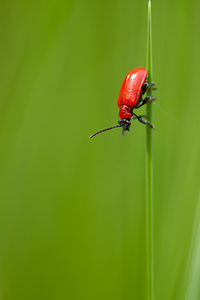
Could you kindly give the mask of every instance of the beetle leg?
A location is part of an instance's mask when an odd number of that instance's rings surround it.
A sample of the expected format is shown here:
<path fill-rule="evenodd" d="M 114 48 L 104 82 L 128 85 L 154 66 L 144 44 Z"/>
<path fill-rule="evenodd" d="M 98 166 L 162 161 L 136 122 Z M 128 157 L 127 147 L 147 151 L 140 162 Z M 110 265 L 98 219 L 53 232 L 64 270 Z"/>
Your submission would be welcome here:
<path fill-rule="evenodd" d="M 156 90 L 158 89 L 152 86 L 156 85 L 155 84 L 155 82 L 153 82 L 149 84 L 148 85 L 147 81 L 145 81 L 142 88 L 143 93 L 145 93 L 147 90 L 148 89 L 152 87 L 153 87 L 152 89 L 152 90 Z"/>
<path fill-rule="evenodd" d="M 145 93 L 148 88 L 148 84 L 147 81 L 145 81 L 142 87 L 142 89 L 143 95 Z"/>
<path fill-rule="evenodd" d="M 152 90 L 157 90 L 157 88 L 152 86 L 156 85 L 155 84 L 155 82 L 150 83 L 152 84 L 148 84 L 148 88 L 153 87 Z"/>
<path fill-rule="evenodd" d="M 140 122 L 144 124 L 149 125 L 152 129 L 156 128 L 147 120 L 144 120 L 142 117 L 144 116 L 138 116 L 134 113 L 133 112 L 133 116 L 135 116 L 139 121 Z"/>
<path fill-rule="evenodd" d="M 131 118 L 131 120 L 137 119 L 137 116 L 136 118 L 135 113 Z M 147 118 L 146 115 L 140 115 L 140 117 Z"/>
<path fill-rule="evenodd" d="M 150 84 L 147 84 L 148 88 L 154 86 L 155 84 L 155 82 L 151 82 Z"/>
<path fill-rule="evenodd" d="M 137 106 L 136 104 L 135 108 L 138 108 L 142 106 L 148 102 L 153 101 L 157 100 L 156 99 L 156 97 L 152 97 L 148 96 L 143 100 L 142 99 L 142 103 Z"/>

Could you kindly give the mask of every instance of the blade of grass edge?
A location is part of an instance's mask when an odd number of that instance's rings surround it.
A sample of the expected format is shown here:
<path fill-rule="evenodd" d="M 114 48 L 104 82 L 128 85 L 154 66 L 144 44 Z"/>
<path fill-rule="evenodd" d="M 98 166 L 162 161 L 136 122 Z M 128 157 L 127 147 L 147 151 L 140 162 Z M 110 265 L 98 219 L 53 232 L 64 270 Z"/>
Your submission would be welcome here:
<path fill-rule="evenodd" d="M 154 292 L 153 288 L 154 284 L 153 276 L 154 274 L 153 269 L 154 265 L 153 258 L 153 172 L 152 168 L 153 168 L 152 138 L 153 130 L 148 125 L 146 128 L 146 160 L 146 235 L 147 257 L 147 300 L 153 300 L 153 296 Z M 148 0 L 148 11 L 147 34 L 147 61 L 148 79 L 148 83 L 152 83 L 152 39 L 151 16 L 151 0 Z M 152 124 L 152 102 L 148 102 L 146 106 L 146 111 L 147 119 Z M 152 89 L 148 89 L 147 95 L 152 96 Z"/>

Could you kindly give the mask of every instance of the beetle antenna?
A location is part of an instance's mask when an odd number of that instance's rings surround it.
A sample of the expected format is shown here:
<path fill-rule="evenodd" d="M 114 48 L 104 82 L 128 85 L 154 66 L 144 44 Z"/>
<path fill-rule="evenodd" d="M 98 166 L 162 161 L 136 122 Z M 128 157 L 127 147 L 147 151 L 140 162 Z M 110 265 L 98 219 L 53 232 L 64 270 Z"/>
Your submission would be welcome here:
<path fill-rule="evenodd" d="M 90 138 L 94 137 L 96 135 L 105 131 L 107 131 L 115 128 L 120 127 L 123 125 L 121 124 L 111 127 L 98 131 L 90 136 Z"/>

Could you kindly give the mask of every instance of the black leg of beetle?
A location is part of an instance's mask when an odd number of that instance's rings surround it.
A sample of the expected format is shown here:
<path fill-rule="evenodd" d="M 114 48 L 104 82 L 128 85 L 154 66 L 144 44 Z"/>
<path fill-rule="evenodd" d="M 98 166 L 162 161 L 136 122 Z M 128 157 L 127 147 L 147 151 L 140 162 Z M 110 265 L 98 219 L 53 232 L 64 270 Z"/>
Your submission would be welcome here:
<path fill-rule="evenodd" d="M 148 96 L 143 100 L 142 99 L 142 103 L 137 106 L 134 107 L 137 108 L 138 108 L 142 106 L 148 102 L 153 101 L 157 100 L 156 99 L 156 97 L 152 97 Z"/>
<path fill-rule="evenodd" d="M 147 86 L 149 87 L 147 88 L 152 87 L 153 87 L 152 90 L 157 90 L 157 88 L 152 86 L 156 85 L 155 84 L 155 82 L 153 82 Z"/>
<path fill-rule="evenodd" d="M 155 84 L 155 82 L 151 82 L 153 83 L 148 84 L 148 88 L 154 86 Z"/>
<path fill-rule="evenodd" d="M 154 126 L 147 120 L 145 120 L 141 117 L 143 116 L 138 116 L 134 113 L 133 112 L 133 116 L 135 116 L 139 121 L 140 122 L 144 124 L 149 125 L 153 130 L 154 128 Z"/>
<path fill-rule="evenodd" d="M 131 118 L 131 120 L 137 119 L 136 115 L 134 114 Z M 140 117 L 145 118 L 147 118 L 146 115 L 140 115 Z"/>
<path fill-rule="evenodd" d="M 153 87 L 155 84 L 155 82 L 153 82 L 149 84 L 148 85 L 147 81 L 145 81 L 142 88 L 144 94 L 147 90 L 147 89 Z M 154 91 L 156 88 L 153 88 Z"/>

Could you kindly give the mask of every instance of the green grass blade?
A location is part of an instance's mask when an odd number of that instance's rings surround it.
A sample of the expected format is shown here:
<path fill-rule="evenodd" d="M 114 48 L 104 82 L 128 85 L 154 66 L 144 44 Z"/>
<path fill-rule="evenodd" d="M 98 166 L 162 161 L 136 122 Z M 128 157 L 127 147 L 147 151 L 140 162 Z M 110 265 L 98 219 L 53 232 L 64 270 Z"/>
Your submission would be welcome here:
<path fill-rule="evenodd" d="M 152 300 L 153 298 L 153 239 L 153 172 L 152 167 L 153 169 L 152 137 L 153 131 L 148 125 L 146 128 L 147 139 L 146 146 L 147 148 L 146 153 L 146 213 L 146 226 L 147 248 L 147 299 Z M 147 59 L 148 79 L 148 83 L 152 83 L 152 49 L 151 14 L 151 1 L 149 0 L 148 3 L 148 8 L 147 41 Z M 146 104 L 146 112 L 147 118 L 152 124 L 152 102 Z M 147 95 L 152 96 L 152 89 L 148 89 Z"/>
<path fill-rule="evenodd" d="M 199 194 L 199 198 L 197 204 L 192 237 L 187 269 L 186 270 L 186 278 L 185 283 L 186 291 L 185 300 L 195 299 L 199 299 L 200 295 L 199 279 L 200 271 L 200 255 L 199 257 L 200 249 L 200 192 Z"/>

